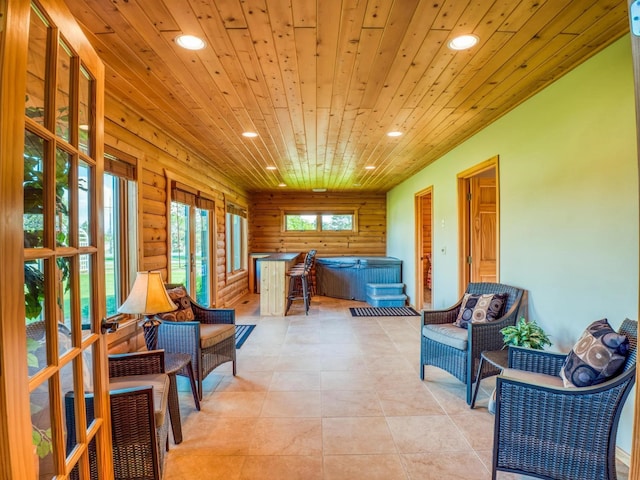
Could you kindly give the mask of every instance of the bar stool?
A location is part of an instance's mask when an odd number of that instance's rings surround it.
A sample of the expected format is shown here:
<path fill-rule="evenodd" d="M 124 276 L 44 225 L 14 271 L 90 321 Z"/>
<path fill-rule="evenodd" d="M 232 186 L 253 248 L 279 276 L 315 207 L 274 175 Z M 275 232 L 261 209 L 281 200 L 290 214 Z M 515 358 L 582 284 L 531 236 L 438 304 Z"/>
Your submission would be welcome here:
<path fill-rule="evenodd" d="M 286 316 L 293 301 L 298 300 L 303 300 L 305 308 L 305 315 L 308 315 L 311 294 L 311 290 L 309 287 L 309 275 L 316 252 L 316 250 L 310 250 L 305 256 L 304 262 L 297 264 L 288 271 L 287 275 L 289 278 L 289 288 L 287 298 L 287 304 L 285 312 Z"/>

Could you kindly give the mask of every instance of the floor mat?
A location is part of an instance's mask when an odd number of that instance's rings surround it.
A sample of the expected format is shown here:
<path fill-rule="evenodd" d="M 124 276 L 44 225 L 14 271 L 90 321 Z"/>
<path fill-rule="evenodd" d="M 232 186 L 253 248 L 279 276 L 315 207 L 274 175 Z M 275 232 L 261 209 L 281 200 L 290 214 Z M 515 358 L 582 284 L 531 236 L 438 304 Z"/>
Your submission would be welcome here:
<path fill-rule="evenodd" d="M 356 317 L 363 316 L 418 316 L 419 314 L 417 311 L 410 307 L 351 307 L 350 309 L 351 315 Z"/>
<path fill-rule="evenodd" d="M 236 325 L 235 340 L 236 338 L 236 348 L 239 349 L 247 339 L 252 331 L 257 325 Z"/>

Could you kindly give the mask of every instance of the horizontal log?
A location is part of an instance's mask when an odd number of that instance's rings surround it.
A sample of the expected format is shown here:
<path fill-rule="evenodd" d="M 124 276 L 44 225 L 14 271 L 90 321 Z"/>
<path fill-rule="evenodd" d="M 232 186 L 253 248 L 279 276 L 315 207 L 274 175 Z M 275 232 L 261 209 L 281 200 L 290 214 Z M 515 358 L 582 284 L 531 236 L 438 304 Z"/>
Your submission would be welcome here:
<path fill-rule="evenodd" d="M 166 230 L 167 224 L 167 217 L 163 215 L 156 215 L 148 213 L 143 213 L 143 228 L 162 229 Z"/>

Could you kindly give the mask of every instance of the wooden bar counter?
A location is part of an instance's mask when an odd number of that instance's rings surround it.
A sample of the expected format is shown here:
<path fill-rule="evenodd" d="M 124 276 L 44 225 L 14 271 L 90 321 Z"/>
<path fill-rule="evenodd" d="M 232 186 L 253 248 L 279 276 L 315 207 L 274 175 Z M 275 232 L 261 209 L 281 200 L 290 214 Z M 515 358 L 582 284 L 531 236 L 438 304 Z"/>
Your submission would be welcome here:
<path fill-rule="evenodd" d="M 260 259 L 260 315 L 265 316 L 284 316 L 285 312 L 289 283 L 289 277 L 285 274 L 291 267 L 297 263 L 301 253 L 276 253 Z"/>

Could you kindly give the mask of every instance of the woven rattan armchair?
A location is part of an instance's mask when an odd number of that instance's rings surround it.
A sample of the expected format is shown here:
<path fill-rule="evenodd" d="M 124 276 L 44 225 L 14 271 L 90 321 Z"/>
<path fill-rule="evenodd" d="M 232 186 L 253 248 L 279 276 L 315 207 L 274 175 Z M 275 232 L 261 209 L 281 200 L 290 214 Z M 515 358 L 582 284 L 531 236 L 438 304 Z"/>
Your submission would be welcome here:
<path fill-rule="evenodd" d="M 522 378 L 512 378 L 501 375 L 497 377 L 496 391 L 497 397 L 493 453 L 492 479 L 496 479 L 497 470 L 518 473 L 548 479 L 616 480 L 615 445 L 617 428 L 622 408 L 635 380 L 637 349 L 637 322 L 627 319 L 622 324 L 618 332 L 628 336 L 630 349 L 621 373 L 605 382 L 594 386 L 574 388 L 565 388 L 557 379 L 566 355 L 516 347 L 509 347 L 509 368 L 540 374 L 534 381 Z M 559 385 L 554 386 L 545 376 L 552 376 Z"/>
<path fill-rule="evenodd" d="M 134 479 L 145 480 L 161 480 L 165 455 L 168 448 L 168 422 L 167 399 L 169 387 L 168 377 L 164 374 L 164 351 L 156 351 L 114 355 L 109 355 L 110 399 L 114 476 L 116 480 Z M 71 451 L 76 443 L 76 428 L 73 391 L 65 395 L 65 411 L 67 430 L 67 452 Z M 90 479 L 98 479 L 95 439 L 89 445 Z M 87 425 L 94 419 L 94 401 L 93 394 L 85 394 Z M 69 477 L 74 480 L 80 478 L 77 465 Z"/>
<path fill-rule="evenodd" d="M 453 325 L 461 308 L 462 298 L 453 306 L 445 310 L 422 311 L 420 379 L 425 380 L 425 366 L 432 365 L 447 371 L 466 385 L 466 402 L 471 403 L 473 381 L 480 359 L 481 351 L 499 350 L 504 346 L 503 337 L 499 330 L 507 326 L 515 324 L 523 295 L 523 290 L 512 286 L 496 283 L 470 283 L 465 293 L 476 294 L 497 294 L 504 293 L 508 294 L 501 318 L 487 323 L 470 323 L 467 330 Z M 498 373 L 497 369 L 490 366 L 483 369 L 480 379 Z M 453 339 L 453 341 L 445 343 L 439 339 Z"/>
<path fill-rule="evenodd" d="M 198 304 L 189 297 L 184 286 L 176 284 L 167 284 L 166 287 L 169 292 L 176 289 L 181 289 L 189 302 L 195 318 L 191 321 L 174 321 L 170 320 L 172 314 L 160 314 L 156 316 L 162 321 L 158 329 L 158 348 L 174 353 L 185 353 L 191 355 L 191 359 L 196 382 L 198 386 L 198 395 L 202 400 L 202 382 L 210 372 L 220 365 L 226 362 L 232 362 L 233 375 L 236 375 L 235 317 L 235 309 L 216 309 L 206 308 Z"/>

